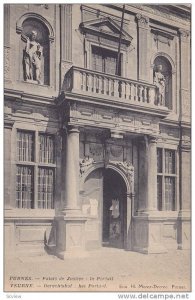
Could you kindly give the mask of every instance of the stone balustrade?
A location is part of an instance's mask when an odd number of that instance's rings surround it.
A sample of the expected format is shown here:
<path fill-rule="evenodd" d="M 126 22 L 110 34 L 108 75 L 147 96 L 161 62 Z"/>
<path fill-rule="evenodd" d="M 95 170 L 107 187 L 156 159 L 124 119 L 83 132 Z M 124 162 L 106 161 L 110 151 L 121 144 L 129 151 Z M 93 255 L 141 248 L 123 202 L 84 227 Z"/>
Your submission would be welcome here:
<path fill-rule="evenodd" d="M 160 105 L 157 100 L 156 89 L 155 85 L 145 83 L 138 81 L 128 79 L 118 76 L 103 73 L 77 67 L 73 66 L 67 73 L 65 77 L 65 90 L 71 92 L 79 93 L 91 96 L 104 98 L 116 100 L 133 104 L 139 104 L 143 105 L 147 104 L 154 105 Z"/>

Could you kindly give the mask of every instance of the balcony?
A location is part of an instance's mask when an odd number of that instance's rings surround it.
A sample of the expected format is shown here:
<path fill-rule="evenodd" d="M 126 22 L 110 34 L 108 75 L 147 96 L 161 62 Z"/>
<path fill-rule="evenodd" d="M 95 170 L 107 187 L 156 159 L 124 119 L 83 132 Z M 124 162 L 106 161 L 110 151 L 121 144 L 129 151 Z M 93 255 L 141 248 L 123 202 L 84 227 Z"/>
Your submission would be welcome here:
<path fill-rule="evenodd" d="M 71 98 L 76 96 L 76 99 L 82 98 L 83 101 L 93 101 L 100 104 L 107 103 L 111 105 L 120 105 L 120 107 L 128 107 L 135 111 L 143 110 L 151 114 L 158 115 L 164 117 L 170 112 L 167 107 L 158 104 L 157 97 L 156 89 L 155 85 L 133 80 L 128 79 L 118 76 L 103 73 L 82 68 L 73 66 L 65 75 L 64 88 L 66 95 Z"/>

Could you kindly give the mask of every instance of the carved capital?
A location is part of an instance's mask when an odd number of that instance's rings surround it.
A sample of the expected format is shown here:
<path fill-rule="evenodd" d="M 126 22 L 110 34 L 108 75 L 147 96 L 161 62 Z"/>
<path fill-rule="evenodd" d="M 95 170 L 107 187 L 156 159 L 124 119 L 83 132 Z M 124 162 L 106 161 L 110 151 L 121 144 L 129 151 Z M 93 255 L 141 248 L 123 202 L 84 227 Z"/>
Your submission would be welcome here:
<path fill-rule="evenodd" d="M 190 35 L 190 31 L 182 29 L 179 29 L 179 31 L 180 39 L 185 42 L 186 41 L 187 42 Z"/>
<path fill-rule="evenodd" d="M 138 25 L 138 27 L 147 28 L 149 28 L 149 18 L 146 16 L 139 14 L 137 14 L 136 17 Z"/>
<path fill-rule="evenodd" d="M 67 129 L 69 134 L 75 134 L 75 133 L 79 134 L 80 132 L 79 127 L 77 126 L 71 126 L 73 125 L 67 127 Z"/>
<path fill-rule="evenodd" d="M 146 135 L 144 137 L 146 145 L 147 146 L 151 145 L 152 144 L 157 144 L 157 142 L 158 138 L 156 136 Z"/>
<path fill-rule="evenodd" d="M 184 152 L 188 151 L 187 152 L 191 150 L 191 139 L 190 134 L 185 134 L 185 132 L 182 136 L 182 140 L 181 138 L 180 145 L 181 151 L 186 151 Z"/>
<path fill-rule="evenodd" d="M 191 143 L 190 142 L 188 143 L 182 141 L 180 145 L 180 148 L 182 152 L 190 152 L 191 150 Z"/>
<path fill-rule="evenodd" d="M 14 120 L 6 118 L 4 120 L 4 128 L 9 129 L 13 130 L 12 129 L 14 124 Z"/>
<path fill-rule="evenodd" d="M 156 138 L 158 137 L 152 136 L 148 136 L 148 140 L 149 144 L 156 144 L 158 139 Z"/>

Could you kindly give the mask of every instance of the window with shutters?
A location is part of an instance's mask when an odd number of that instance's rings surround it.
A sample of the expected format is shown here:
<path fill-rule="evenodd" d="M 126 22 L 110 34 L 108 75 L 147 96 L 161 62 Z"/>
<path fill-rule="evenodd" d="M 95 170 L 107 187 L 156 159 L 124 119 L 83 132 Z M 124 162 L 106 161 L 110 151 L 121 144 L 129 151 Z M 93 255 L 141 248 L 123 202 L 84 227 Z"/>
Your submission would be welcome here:
<path fill-rule="evenodd" d="M 17 155 L 16 178 L 16 208 L 39 209 L 54 209 L 54 190 L 55 168 L 56 167 L 55 162 L 54 156 L 55 152 L 54 147 L 54 137 L 51 135 L 40 133 L 27 131 L 17 130 Z"/>
<path fill-rule="evenodd" d="M 157 192 L 158 208 L 159 210 L 172 211 L 176 210 L 176 181 L 177 177 L 176 170 L 176 154 L 175 150 L 157 148 Z"/>
<path fill-rule="evenodd" d="M 92 49 L 92 70 L 100 72 L 115 75 L 116 73 L 117 54 L 117 52 L 112 51 L 98 47 L 93 46 Z M 120 58 L 119 65 L 119 75 L 121 75 L 121 60 Z"/>

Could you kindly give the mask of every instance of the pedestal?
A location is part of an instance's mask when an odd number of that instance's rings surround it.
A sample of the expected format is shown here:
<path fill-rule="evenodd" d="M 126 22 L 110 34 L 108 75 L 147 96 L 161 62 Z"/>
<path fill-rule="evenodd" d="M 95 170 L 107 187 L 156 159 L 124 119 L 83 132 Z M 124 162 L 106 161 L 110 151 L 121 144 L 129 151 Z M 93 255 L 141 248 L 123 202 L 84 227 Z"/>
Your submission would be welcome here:
<path fill-rule="evenodd" d="M 157 215 L 153 214 L 148 215 L 147 213 L 143 213 L 138 216 L 134 217 L 133 224 L 133 234 L 134 238 L 133 239 L 134 241 L 133 250 L 146 254 L 155 254 L 164 253 L 168 252 L 168 251 L 161 241 L 162 237 L 162 225 L 163 227 L 162 220 Z"/>
<path fill-rule="evenodd" d="M 76 217 L 76 215 L 66 214 L 68 215 L 55 217 L 56 227 L 56 255 L 61 259 L 69 258 L 74 257 L 84 257 L 88 254 L 85 250 L 85 226 L 86 218 L 83 216 L 78 214 Z"/>
<path fill-rule="evenodd" d="M 187 250 L 191 249 L 191 225 L 190 218 L 191 220 L 190 211 L 180 211 L 179 213 L 178 238 L 178 249 L 181 250 Z"/>

